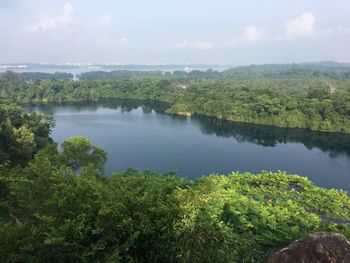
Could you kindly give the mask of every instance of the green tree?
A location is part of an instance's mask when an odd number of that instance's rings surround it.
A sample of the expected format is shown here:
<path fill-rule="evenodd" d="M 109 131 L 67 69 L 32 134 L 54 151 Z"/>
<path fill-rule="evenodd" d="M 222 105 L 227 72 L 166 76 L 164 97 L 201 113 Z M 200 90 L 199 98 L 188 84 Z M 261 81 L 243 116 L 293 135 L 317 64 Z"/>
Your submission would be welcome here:
<path fill-rule="evenodd" d="M 85 137 L 76 135 L 78 136 L 73 136 L 66 140 L 62 145 L 63 152 L 62 150 L 61 158 L 67 166 L 72 168 L 75 173 L 79 173 L 85 170 L 90 170 L 94 171 L 97 175 L 103 175 L 105 161 L 106 163 L 107 153 L 103 149 L 92 145 L 89 139 Z"/>

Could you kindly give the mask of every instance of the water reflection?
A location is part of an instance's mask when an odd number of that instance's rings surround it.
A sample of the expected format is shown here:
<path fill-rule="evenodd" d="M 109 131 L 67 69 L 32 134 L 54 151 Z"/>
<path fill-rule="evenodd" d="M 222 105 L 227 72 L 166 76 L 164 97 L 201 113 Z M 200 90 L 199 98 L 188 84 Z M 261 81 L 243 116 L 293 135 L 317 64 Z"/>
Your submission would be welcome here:
<path fill-rule="evenodd" d="M 128 168 L 151 169 L 161 172 L 176 170 L 179 175 L 194 178 L 212 173 L 228 174 L 233 171 L 250 172 L 256 173 L 262 170 L 282 170 L 292 174 L 297 174 L 309 177 L 318 186 L 340 188 L 350 191 L 350 135 L 313 132 L 300 129 L 288 129 L 240 123 L 236 123 L 198 116 L 188 117 L 168 115 L 164 113 L 169 105 L 152 101 L 124 100 L 107 100 L 96 102 L 84 102 L 56 105 L 43 105 L 31 107 L 31 109 L 47 114 L 53 115 L 56 121 L 56 126 L 53 130 L 52 137 L 56 142 L 61 143 L 69 137 L 78 134 L 85 136 L 91 139 L 93 143 L 105 149 L 108 153 L 108 159 L 106 165 L 106 175 L 110 175 L 114 170 L 124 170 Z"/>
<path fill-rule="evenodd" d="M 324 152 L 328 153 L 330 157 L 336 157 L 340 155 L 345 155 L 350 157 L 350 134 L 329 133 L 315 132 L 302 129 L 276 128 L 272 126 L 258 125 L 242 123 L 235 123 L 211 118 L 207 118 L 194 116 L 193 121 L 197 122 L 200 127 L 202 132 L 206 134 L 214 134 L 220 137 L 232 137 L 241 142 L 248 142 L 267 147 L 274 147 L 279 144 L 286 143 L 302 143 L 306 148 L 310 149 L 317 148 Z"/>
<path fill-rule="evenodd" d="M 301 143 L 309 150 L 316 148 L 326 153 L 332 158 L 344 155 L 350 160 L 350 134 L 330 133 L 316 132 L 303 129 L 299 129 L 279 128 L 271 126 L 231 122 L 218 119 L 199 116 L 192 116 L 189 121 L 187 117 L 179 116 L 169 116 L 173 122 L 180 123 L 187 123 L 188 121 L 197 126 L 203 134 L 212 135 L 214 134 L 219 137 L 233 138 L 239 142 L 246 142 L 267 147 L 274 147 L 279 144 L 292 143 Z M 95 102 L 81 102 L 58 104 L 66 107 L 59 108 L 60 113 L 67 112 L 67 113 L 88 111 L 93 112 L 101 108 L 112 109 L 118 110 L 122 113 L 130 112 L 137 109 L 141 109 L 144 115 L 155 113 L 163 116 L 168 104 L 154 101 L 150 101 L 119 99 L 114 99 Z M 32 110 L 35 109 L 45 114 L 54 115 L 57 109 L 57 105 L 44 105 L 27 107 Z"/>

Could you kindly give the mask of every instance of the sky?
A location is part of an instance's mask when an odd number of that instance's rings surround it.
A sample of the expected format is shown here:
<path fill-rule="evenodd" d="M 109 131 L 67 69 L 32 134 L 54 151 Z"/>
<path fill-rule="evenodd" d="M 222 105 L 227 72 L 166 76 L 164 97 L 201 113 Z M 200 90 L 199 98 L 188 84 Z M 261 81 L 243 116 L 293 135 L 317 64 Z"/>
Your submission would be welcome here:
<path fill-rule="evenodd" d="M 0 63 L 17 63 L 26 62 L 49 63 L 110 63 L 133 64 L 216 64 L 235 65 L 321 61 L 330 60 L 350 63 L 350 0 L 178 0 L 13 0 L 0 0 Z"/>

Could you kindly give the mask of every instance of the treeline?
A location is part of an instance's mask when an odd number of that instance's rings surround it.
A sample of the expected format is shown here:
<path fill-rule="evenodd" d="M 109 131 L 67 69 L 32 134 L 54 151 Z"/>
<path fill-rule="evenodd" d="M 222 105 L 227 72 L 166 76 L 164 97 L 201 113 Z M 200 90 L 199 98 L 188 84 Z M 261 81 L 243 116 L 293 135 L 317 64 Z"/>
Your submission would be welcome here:
<path fill-rule="evenodd" d="M 103 71 L 96 71 L 84 72 L 79 74 L 79 79 L 84 80 L 106 80 L 104 79 L 113 80 L 128 79 L 136 77 L 158 76 L 159 76 L 163 75 L 161 71 L 140 71 L 134 70 L 136 71 L 126 70 L 118 70 L 116 71 L 109 71 L 111 72 Z"/>
<path fill-rule="evenodd" d="M 330 156 L 345 155 L 350 156 L 350 134 L 318 133 L 302 129 L 276 128 L 271 126 L 250 124 L 243 124 L 237 123 L 233 126 L 231 122 L 215 119 L 217 118 L 210 118 L 194 117 L 199 118 L 199 122 L 201 131 L 206 134 L 214 134 L 218 136 L 227 138 L 232 137 L 241 142 L 248 142 L 259 145 L 274 147 L 280 143 L 292 142 L 295 143 L 302 143 L 306 148 L 310 149 L 317 148 L 324 152 L 328 153 Z"/>
<path fill-rule="evenodd" d="M 19 74 L 23 79 L 27 81 L 46 80 L 72 80 L 74 76 L 73 75 L 72 73 L 57 72 L 53 73 L 32 72 L 21 72 L 23 73 L 19 73 Z"/>
<path fill-rule="evenodd" d="M 345 191 L 318 188 L 304 177 L 282 173 L 263 172 L 257 175 L 233 173 L 227 176 L 211 175 L 195 180 L 190 180 L 170 174 L 160 174 L 150 171 L 140 172 L 132 169 L 124 172 L 116 172 L 108 177 L 101 176 L 106 156 L 104 150 L 91 144 L 88 139 L 76 135 L 63 143 L 59 153 L 49 137 L 51 123 L 43 116 L 26 113 L 15 105 L 3 101 L 0 109 L 1 123 L 7 129 L 0 129 L 0 142 L 6 142 L 6 155 L 0 161 L 0 262 L 20 262 L 265 262 L 269 255 L 293 241 L 314 232 L 323 231 L 340 232 L 350 239 L 350 199 Z M 27 153 L 28 141 L 41 142 Z M 26 127 L 26 136 L 17 137 L 17 130 Z M 13 136 L 17 139 L 8 141 Z M 18 158 L 25 161 L 18 162 Z"/>
<path fill-rule="evenodd" d="M 334 73 L 349 72 L 350 70 L 350 63 L 340 63 L 332 61 L 324 61 L 322 62 L 307 62 L 301 63 L 279 64 L 266 64 L 258 65 L 240 66 L 233 68 L 228 69 L 227 72 L 233 73 L 234 72 L 254 72 L 252 73 L 260 72 L 260 73 L 273 71 L 278 72 L 298 69 L 307 70 L 315 72 L 321 72 L 319 71 L 328 72 L 336 72 Z"/>
<path fill-rule="evenodd" d="M 350 156 L 350 134 L 334 133 L 324 133 L 316 132 L 304 129 L 290 128 L 277 128 L 273 126 L 265 125 L 260 125 L 244 123 L 234 123 L 225 120 L 203 116 L 192 116 L 192 123 L 197 126 L 203 134 L 214 134 L 219 137 L 223 137 L 228 138 L 232 137 L 241 142 L 247 142 L 268 147 L 274 147 L 279 144 L 284 143 L 302 143 L 306 148 L 310 149 L 317 148 L 333 157 L 341 155 L 346 155 Z M 159 114 L 164 114 L 164 111 L 169 108 L 169 104 L 157 101 L 145 100 L 123 99 L 105 99 L 94 102 L 87 101 L 61 103 L 60 105 L 73 106 L 75 111 L 85 110 L 87 105 L 119 110 L 123 112 L 130 112 L 139 108 L 144 112 L 149 113 L 153 111 Z M 45 104 L 47 105 L 39 105 L 38 110 L 46 114 L 53 115 L 52 109 L 55 105 Z M 25 107 L 33 112 L 33 105 L 29 105 Z M 177 118 L 178 121 L 186 122 L 186 118 Z"/>
<path fill-rule="evenodd" d="M 21 103 L 38 103 L 88 100 L 92 101 L 107 98 L 121 98 L 151 100 L 169 103 L 169 107 L 166 112 L 172 114 L 193 114 L 202 115 L 240 122 L 271 125 L 280 127 L 297 128 L 303 128 L 316 131 L 350 133 L 350 73 L 346 71 L 316 71 L 298 68 L 276 71 L 250 71 L 248 66 L 247 71 L 237 72 L 226 71 L 222 73 L 210 70 L 204 72 L 200 71 L 193 71 L 189 73 L 177 71 L 163 74 L 154 73 L 150 74 L 146 73 L 129 73 L 124 76 L 125 72 L 118 73 L 119 79 L 109 80 L 107 76 L 104 80 L 59 81 L 55 80 L 27 83 L 20 79 L 16 79 L 11 72 L 4 74 L 0 80 L 0 96 Z"/>
<path fill-rule="evenodd" d="M 26 81 L 46 80 L 72 80 L 74 76 L 73 75 L 72 73 L 58 72 L 51 73 L 37 72 L 22 72 L 20 73 L 16 73 L 19 77 Z M 0 73 L 0 78 L 2 74 L 8 77 L 8 72 L 4 73 Z"/>

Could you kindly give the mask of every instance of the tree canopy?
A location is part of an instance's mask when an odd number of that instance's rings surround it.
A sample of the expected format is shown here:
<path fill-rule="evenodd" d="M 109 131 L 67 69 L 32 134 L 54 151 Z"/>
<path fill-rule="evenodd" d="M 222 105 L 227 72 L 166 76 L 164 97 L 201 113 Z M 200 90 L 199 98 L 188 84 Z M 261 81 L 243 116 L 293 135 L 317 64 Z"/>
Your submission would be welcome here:
<path fill-rule="evenodd" d="M 61 157 L 64 163 L 74 171 L 79 173 L 84 167 L 87 168 L 93 169 L 99 174 L 103 175 L 105 161 L 107 156 L 106 152 L 102 149 L 98 147 L 91 145 L 90 141 L 85 137 L 77 135 L 78 136 L 73 136 L 66 140 L 62 145 L 63 153 L 62 151 Z"/>
<path fill-rule="evenodd" d="M 170 114 L 202 115 L 239 122 L 270 125 L 291 128 L 303 128 L 316 131 L 350 133 L 350 68 L 325 68 L 313 69 L 305 67 L 298 68 L 286 66 L 255 67 L 238 68 L 222 72 L 210 71 L 193 71 L 189 73 L 178 71 L 171 73 L 119 71 L 111 72 L 93 72 L 81 74 L 81 81 L 61 80 L 39 80 L 32 82 L 27 82 L 9 71 L 0 78 L 0 97 L 20 103 L 37 103 L 60 102 L 88 100 L 92 101 L 115 98 L 124 99 L 139 99 L 163 102 L 168 104 L 166 112 Z"/>
<path fill-rule="evenodd" d="M 318 231 L 340 232 L 350 239 L 350 198 L 345 191 L 317 187 L 306 178 L 281 172 L 263 172 L 256 174 L 234 172 L 226 176 L 214 174 L 194 180 L 189 180 L 171 173 L 161 174 L 149 170 L 142 172 L 132 169 L 122 172 L 115 172 L 109 177 L 100 176 L 106 156 L 104 151 L 91 143 L 86 137 L 74 136 L 62 144 L 62 151 L 58 151 L 56 145 L 49 138 L 50 127 L 44 116 L 26 113 L 12 103 L 2 102 L 0 142 L 7 148 L 1 148 L 3 153 L 8 155 L 0 165 L 0 262 L 19 262 L 265 262 L 267 256 L 294 240 Z M 14 160 L 26 160 L 19 164 Z M 12 136 L 17 139 L 7 141 Z"/>

